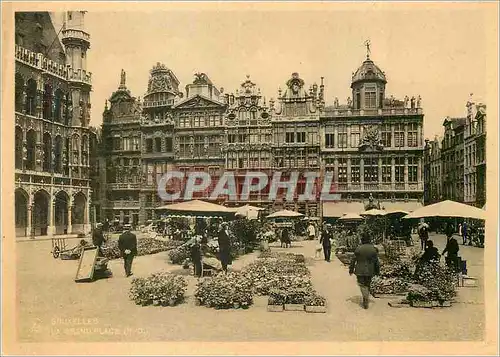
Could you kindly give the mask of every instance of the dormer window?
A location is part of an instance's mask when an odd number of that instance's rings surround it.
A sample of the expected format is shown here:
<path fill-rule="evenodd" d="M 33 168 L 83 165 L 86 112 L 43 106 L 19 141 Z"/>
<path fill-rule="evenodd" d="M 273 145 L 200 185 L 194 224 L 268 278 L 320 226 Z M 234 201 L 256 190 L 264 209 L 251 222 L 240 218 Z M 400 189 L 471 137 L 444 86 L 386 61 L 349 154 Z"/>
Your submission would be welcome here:
<path fill-rule="evenodd" d="M 373 109 L 377 108 L 376 86 L 366 86 L 365 89 L 365 108 L 368 109 Z"/>

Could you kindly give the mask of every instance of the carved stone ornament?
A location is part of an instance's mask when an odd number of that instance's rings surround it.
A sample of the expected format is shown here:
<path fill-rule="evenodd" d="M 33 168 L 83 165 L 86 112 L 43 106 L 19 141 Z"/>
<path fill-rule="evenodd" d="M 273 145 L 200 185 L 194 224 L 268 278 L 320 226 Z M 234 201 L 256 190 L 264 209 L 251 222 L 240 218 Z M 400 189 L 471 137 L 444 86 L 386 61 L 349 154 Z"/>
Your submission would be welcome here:
<path fill-rule="evenodd" d="M 368 126 L 364 128 L 364 134 L 360 147 L 361 150 L 367 150 L 369 149 L 378 151 L 383 150 L 383 146 L 382 146 L 377 126 Z"/>

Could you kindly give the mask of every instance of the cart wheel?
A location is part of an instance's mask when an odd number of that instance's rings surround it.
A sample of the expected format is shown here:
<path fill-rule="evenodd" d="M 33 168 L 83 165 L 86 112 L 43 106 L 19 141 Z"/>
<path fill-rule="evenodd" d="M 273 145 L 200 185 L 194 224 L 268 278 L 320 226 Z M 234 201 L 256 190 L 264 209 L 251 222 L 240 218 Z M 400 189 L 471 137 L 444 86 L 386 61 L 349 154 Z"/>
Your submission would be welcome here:
<path fill-rule="evenodd" d="M 52 253 L 54 258 L 56 259 L 58 258 L 60 254 L 60 250 L 58 246 L 57 245 L 53 248 L 53 252 Z"/>

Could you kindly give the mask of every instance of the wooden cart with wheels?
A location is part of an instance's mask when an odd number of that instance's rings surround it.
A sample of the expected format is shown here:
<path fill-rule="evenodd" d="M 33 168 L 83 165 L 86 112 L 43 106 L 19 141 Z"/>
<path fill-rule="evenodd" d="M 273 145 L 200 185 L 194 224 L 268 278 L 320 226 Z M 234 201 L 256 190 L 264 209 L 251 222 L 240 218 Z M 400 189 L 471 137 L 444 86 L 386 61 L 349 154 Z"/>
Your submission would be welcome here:
<path fill-rule="evenodd" d="M 60 253 L 67 250 L 66 242 L 66 238 L 52 238 L 51 241 L 52 245 L 52 249 L 51 252 L 54 258 L 57 259 L 60 255 Z"/>

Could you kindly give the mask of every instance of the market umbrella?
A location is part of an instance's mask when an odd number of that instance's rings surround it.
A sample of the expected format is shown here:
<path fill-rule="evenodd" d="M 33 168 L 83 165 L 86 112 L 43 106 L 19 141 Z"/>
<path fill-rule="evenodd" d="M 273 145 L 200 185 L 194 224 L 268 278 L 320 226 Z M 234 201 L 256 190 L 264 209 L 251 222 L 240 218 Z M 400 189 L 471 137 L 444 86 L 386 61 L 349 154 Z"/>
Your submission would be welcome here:
<path fill-rule="evenodd" d="M 251 217 L 257 217 L 259 211 L 264 210 L 264 208 L 257 207 L 253 206 L 247 204 L 241 207 L 239 207 L 235 209 L 236 215 L 237 215 L 250 218 Z"/>
<path fill-rule="evenodd" d="M 386 215 L 386 212 L 382 210 L 376 209 L 371 209 L 366 211 L 360 214 L 363 216 L 382 216 Z"/>
<path fill-rule="evenodd" d="M 198 216 L 228 215 L 234 214 L 234 212 L 226 207 L 216 204 L 199 200 L 193 200 L 177 203 L 157 207 L 157 210 L 163 210 L 169 213 L 177 214 L 181 213 L 185 215 Z"/>
<path fill-rule="evenodd" d="M 349 213 L 345 214 L 341 217 L 340 216 L 339 220 L 363 220 L 363 216 L 362 218 L 360 215 L 353 213 Z"/>
<path fill-rule="evenodd" d="M 280 210 L 282 211 L 278 211 L 267 216 L 267 218 L 296 218 L 304 216 L 303 214 L 296 212 L 288 210 Z"/>
<path fill-rule="evenodd" d="M 438 217 L 453 217 L 466 218 L 479 219 L 483 220 L 486 219 L 486 212 L 481 209 L 454 201 L 447 200 L 441 202 L 422 207 L 407 215 L 402 218 L 408 219 L 415 218 Z"/>
<path fill-rule="evenodd" d="M 396 209 L 394 210 L 386 211 L 386 214 L 387 216 L 392 215 L 399 215 L 404 216 L 408 214 L 409 214 L 409 212 L 402 210 Z"/>

